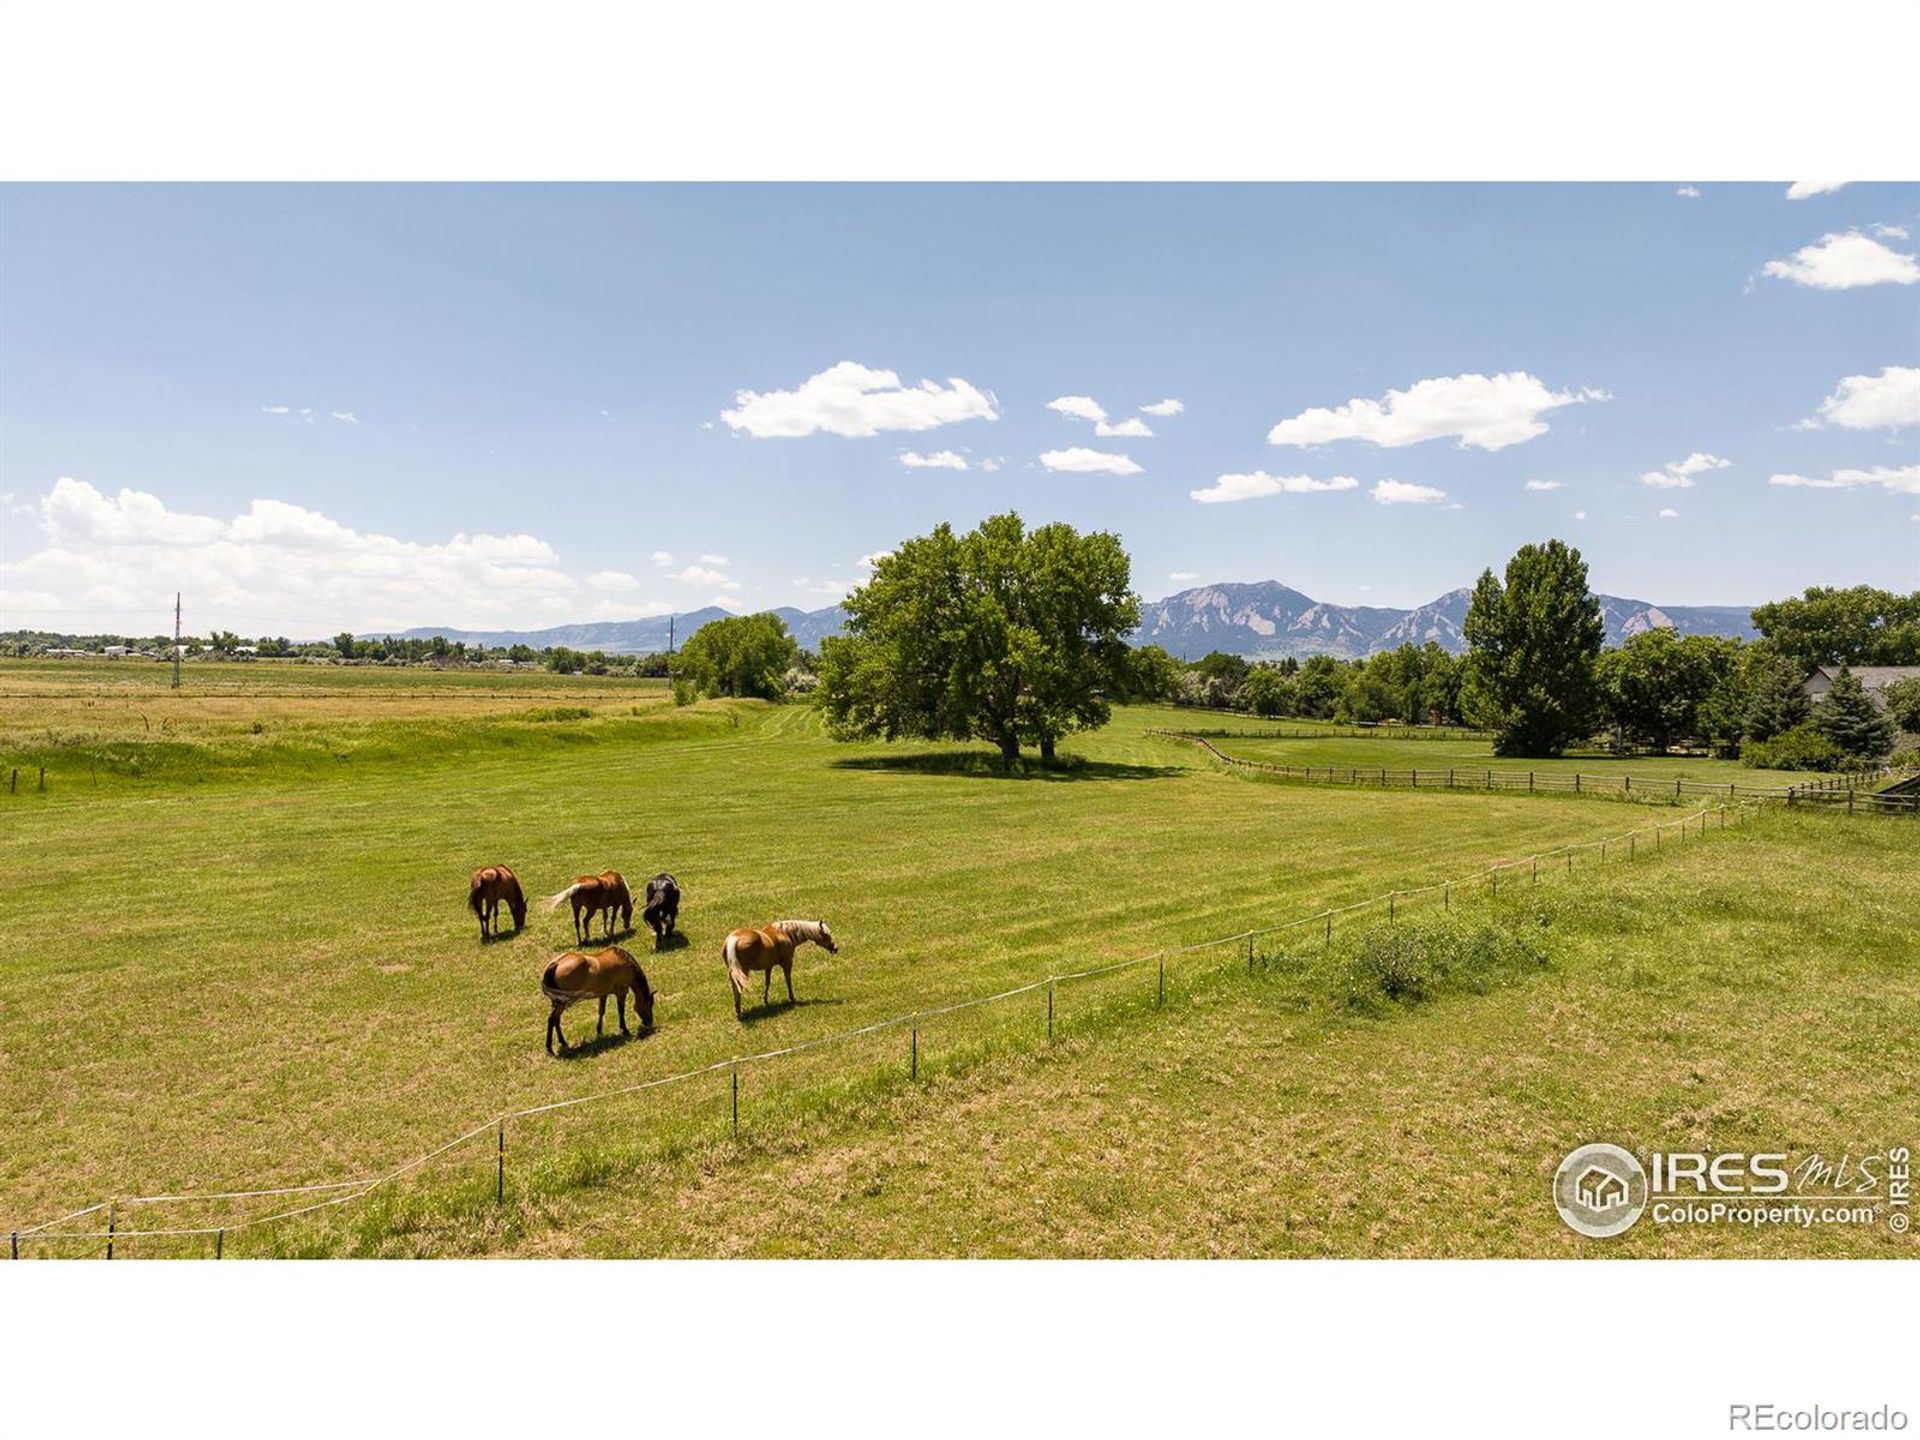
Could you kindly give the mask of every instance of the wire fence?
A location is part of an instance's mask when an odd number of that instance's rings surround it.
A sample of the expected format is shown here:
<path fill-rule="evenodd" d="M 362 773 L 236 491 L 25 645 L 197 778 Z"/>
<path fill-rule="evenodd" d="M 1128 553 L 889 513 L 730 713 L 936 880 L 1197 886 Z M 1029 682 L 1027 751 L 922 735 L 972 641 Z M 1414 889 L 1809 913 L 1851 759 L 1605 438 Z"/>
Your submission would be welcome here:
<path fill-rule="evenodd" d="M 383 1172 L 308 1184 L 113 1197 L 7 1234 L 13 1260 L 37 1245 L 82 1246 L 109 1259 L 129 1241 L 166 1239 L 206 1241 L 220 1259 L 228 1236 L 343 1207 L 391 1187 L 428 1166 L 487 1137 L 494 1138 L 496 1201 L 506 1200 L 509 1128 L 545 1118 L 579 1115 L 624 1099 L 695 1089 L 699 1080 L 727 1076 L 733 1135 L 741 1131 L 742 1075 L 776 1065 L 797 1072 L 804 1057 L 847 1049 L 863 1038 L 908 1032 L 907 1080 L 918 1082 L 923 1066 L 921 1034 L 935 1020 L 975 1015 L 1024 997 L 1045 997 L 1045 1035 L 1051 1044 L 1056 1026 L 1056 996 L 1060 989 L 1130 972 L 1149 972 L 1154 1005 L 1164 1005 L 1169 963 L 1213 951 L 1243 951 L 1251 973 L 1257 939 L 1300 931 L 1331 945 L 1337 923 L 1365 912 L 1383 912 L 1392 926 L 1409 902 L 1437 897 L 1448 911 L 1454 898 L 1482 891 L 1497 898 L 1502 877 L 1523 872 L 1531 885 L 1563 863 L 1568 874 L 1583 853 L 1602 864 L 1660 851 L 1667 835 L 1680 843 L 1741 822 L 1744 806 L 1722 802 L 1682 817 L 1541 851 L 1419 887 L 1395 890 L 1280 922 L 1086 968 L 1057 972 L 1008 989 L 888 1017 L 796 1044 L 721 1059 L 682 1071 L 578 1096 L 503 1111 L 475 1124 L 434 1148 Z M 120 1227 L 121 1213 L 169 1207 L 209 1207 L 243 1201 L 287 1202 L 262 1212 L 218 1222 Z M 817 1077 L 821 1085 L 848 1077 L 830 1070 Z M 900 1070 L 898 1054 L 881 1062 Z M 67 1228 L 91 1219 L 89 1228 Z M 701 1104 L 718 1094 L 704 1091 Z"/>
<path fill-rule="evenodd" d="M 1223 752 L 1206 733 L 1155 729 L 1146 733 L 1197 745 L 1227 765 L 1289 779 L 1357 787 L 1573 793 L 1678 800 L 1693 795 L 1835 806 L 1851 813 L 1890 813 L 1920 815 L 1920 790 L 1889 791 L 1868 786 L 1885 786 L 1899 778 L 1892 769 L 1826 775 L 1787 786 L 1757 786 L 1679 778 L 1507 769 L 1484 767 L 1416 767 L 1303 765 L 1253 760 Z"/>

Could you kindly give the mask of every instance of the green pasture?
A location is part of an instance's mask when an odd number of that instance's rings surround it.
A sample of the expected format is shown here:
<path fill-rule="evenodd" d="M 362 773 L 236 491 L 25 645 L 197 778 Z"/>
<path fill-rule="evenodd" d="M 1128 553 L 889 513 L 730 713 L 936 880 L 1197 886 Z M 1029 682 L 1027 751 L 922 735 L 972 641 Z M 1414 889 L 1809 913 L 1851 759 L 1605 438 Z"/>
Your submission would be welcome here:
<path fill-rule="evenodd" d="M 503 1110 L 574 1098 L 1167 946 L 1205 940 L 1602 835 L 1657 817 L 1573 797 L 1357 791 L 1250 783 L 1188 746 L 1146 733 L 1182 721 L 1173 711 L 1131 710 L 1067 746 L 1068 768 L 1005 774 L 986 752 L 960 747 L 832 744 L 807 707 L 715 702 L 681 709 L 640 685 L 578 687 L 541 676 L 479 710 L 463 692 L 422 714 L 419 672 L 390 672 L 255 733 L 242 713 L 275 697 L 127 691 L 103 720 L 59 711 L 48 792 L 0 793 L 0 1089 L 10 1140 L 0 1151 L 0 1227 L 23 1226 L 108 1197 L 303 1184 L 384 1172 Z M 629 939 L 662 996 L 655 1034 L 548 1058 L 538 969 L 572 941 L 567 917 L 536 908 L 524 933 L 483 946 L 464 904 L 467 874 L 494 861 L 513 864 L 536 895 L 557 891 L 579 872 L 617 867 L 635 882 L 668 868 L 683 884 L 685 945 L 656 955 L 649 940 Z M 588 1156 L 622 1142 L 693 1156 L 726 1129 L 727 1093 L 720 1079 L 528 1123 L 511 1137 L 514 1182 L 563 1196 L 607 1172 Z M 902 1062 L 897 1031 L 845 1051 L 825 1049 L 747 1075 L 749 1122 L 809 1135 L 827 1122 L 792 1098 L 814 1092 L 877 1104 Z M 802 950 L 794 979 L 801 1003 L 735 1015 L 717 945 L 727 927 L 794 915 L 830 921 L 841 953 Z M 1031 1001 L 926 1030 L 928 1078 L 967 1084 L 963 1053 L 1008 1064 L 1044 1035 Z M 229 1251 L 383 1249 L 346 1211 L 335 1228 L 234 1239 Z M 1125 989 L 1062 992 L 1061 1040 L 1089 1046 L 1097 1009 L 1143 998 L 1144 977 L 1130 973 Z M 11 697 L 0 714 L 1 764 L 36 744 L 33 700 Z M 416 1191 L 494 1179 L 483 1146 L 418 1176 Z M 431 1231 L 418 1246 L 433 1251 L 534 1244 L 532 1222 L 510 1236 Z M 1913 857 L 1912 832 L 1861 820 L 1861 855 Z M 177 720 L 178 740 L 130 733 L 127 711 Z M 121 1228 L 203 1220 L 157 1206 L 122 1217 Z M 577 1008 L 566 1022 L 576 1043 L 592 1036 L 592 1013 Z M 1859 884 L 1862 870 L 1830 853 L 1816 863 Z M 1215 962 L 1202 957 L 1173 976 L 1178 989 Z M 656 1249 L 699 1249 L 693 1231 Z"/>
<path fill-rule="evenodd" d="M 1765 770 L 1707 756 L 1653 755 L 1618 755 L 1602 750 L 1574 752 L 1553 759 L 1514 759 L 1495 756 L 1490 739 L 1398 733 L 1388 729 L 1357 736 L 1346 730 L 1319 736 L 1297 733 L 1307 728 L 1297 721 L 1266 726 L 1250 720 L 1235 724 L 1211 717 L 1198 723 L 1190 719 L 1169 727 L 1203 733 L 1226 730 L 1226 735 L 1209 735 L 1220 750 L 1235 757 L 1279 765 L 1418 771 L 1444 785 L 1447 770 L 1454 769 L 1458 783 L 1467 784 L 1487 770 L 1606 777 L 1617 789 L 1619 777 L 1631 777 L 1633 785 L 1657 794 L 1663 783 L 1670 790 L 1675 780 L 1755 788 L 1803 784 L 1821 778 L 1803 773 Z"/>

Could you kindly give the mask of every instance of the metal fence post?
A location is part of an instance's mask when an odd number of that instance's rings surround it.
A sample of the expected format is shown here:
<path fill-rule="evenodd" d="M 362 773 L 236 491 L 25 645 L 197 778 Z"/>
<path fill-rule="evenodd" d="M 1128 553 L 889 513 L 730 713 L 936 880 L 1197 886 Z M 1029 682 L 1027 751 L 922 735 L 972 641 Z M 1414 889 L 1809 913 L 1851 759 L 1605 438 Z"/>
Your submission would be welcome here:
<path fill-rule="evenodd" d="M 224 1244 L 224 1227 L 218 1230 L 216 1238 L 216 1260 L 223 1258 Z"/>
<path fill-rule="evenodd" d="M 1158 984 L 1157 1005 L 1164 1006 L 1165 983 L 1165 960 L 1163 955 L 1158 962 Z"/>
<path fill-rule="evenodd" d="M 10 1241 L 11 1259 L 18 1260 L 19 1256 L 18 1247 L 18 1230 L 13 1230 L 10 1235 Z"/>
<path fill-rule="evenodd" d="M 731 1074 L 732 1116 L 732 1134 L 737 1138 L 739 1131 L 739 1069 L 737 1064 L 732 1067 Z"/>
<path fill-rule="evenodd" d="M 1390 926 L 1395 923 L 1395 910 L 1396 906 L 1397 892 L 1390 892 L 1389 899 L 1389 918 Z"/>
<path fill-rule="evenodd" d="M 911 1032 L 910 1080 L 917 1081 L 918 1033 L 916 1025 Z"/>
<path fill-rule="evenodd" d="M 1054 1021 L 1054 984 L 1050 979 L 1047 991 L 1047 1038 L 1049 1043 L 1053 1041 Z"/>
<path fill-rule="evenodd" d="M 504 1162 L 505 1152 L 504 1129 L 504 1117 L 498 1124 L 497 1137 L 497 1176 L 496 1199 L 497 1203 L 504 1203 Z"/>
<path fill-rule="evenodd" d="M 108 1235 L 106 1249 L 106 1259 L 110 1261 L 114 1258 L 114 1235 L 117 1228 L 117 1216 L 115 1207 L 110 1205 L 109 1210 Z"/>

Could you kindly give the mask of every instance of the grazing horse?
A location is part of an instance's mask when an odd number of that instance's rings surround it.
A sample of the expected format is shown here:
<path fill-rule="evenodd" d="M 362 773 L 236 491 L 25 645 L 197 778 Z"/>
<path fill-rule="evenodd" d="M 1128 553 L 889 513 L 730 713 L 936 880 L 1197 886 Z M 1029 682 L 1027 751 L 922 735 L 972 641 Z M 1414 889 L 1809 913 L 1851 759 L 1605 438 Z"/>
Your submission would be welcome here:
<path fill-rule="evenodd" d="M 631 928 L 633 909 L 632 896 L 621 874 L 615 870 L 596 875 L 581 876 L 569 887 L 548 900 L 548 911 L 556 910 L 564 903 L 571 901 L 577 941 L 584 942 L 589 939 L 594 915 L 598 912 L 605 912 L 606 935 L 612 937 L 616 910 L 622 913 L 622 929 Z"/>
<path fill-rule="evenodd" d="M 515 932 L 523 927 L 526 919 L 527 901 L 515 874 L 508 866 L 500 865 L 484 867 L 474 872 L 470 882 L 470 908 L 479 920 L 481 937 L 483 941 L 496 930 L 499 905 L 505 900 L 511 913 Z"/>
<path fill-rule="evenodd" d="M 642 920 L 652 928 L 656 938 L 656 948 L 674 931 L 681 894 L 678 883 L 670 873 L 662 872 L 647 882 L 645 903 L 642 912 Z"/>
<path fill-rule="evenodd" d="M 791 978 L 794 953 L 800 944 L 807 942 L 818 944 L 830 954 L 837 954 L 837 945 L 827 925 L 823 921 L 781 920 L 763 927 L 735 929 L 729 933 L 723 945 L 723 954 L 733 989 L 737 1017 L 741 1016 L 741 997 L 748 984 L 747 970 L 764 971 L 763 1006 L 769 1002 L 772 970 L 777 966 L 783 971 L 790 1004 L 795 1001 Z"/>
<path fill-rule="evenodd" d="M 546 1038 L 546 1050 L 551 1056 L 556 1036 L 563 1054 L 570 1048 L 560 1024 L 563 1012 L 572 1005 L 596 997 L 599 1002 L 596 1038 L 603 1035 L 607 998 L 617 999 L 619 1025 L 623 1036 L 630 1034 L 626 1020 L 626 998 L 630 991 L 634 996 L 637 1018 L 643 1033 L 653 1028 L 655 994 L 637 960 L 623 948 L 611 947 L 588 954 L 570 951 L 549 961 L 541 976 L 541 990 L 552 1003 Z"/>

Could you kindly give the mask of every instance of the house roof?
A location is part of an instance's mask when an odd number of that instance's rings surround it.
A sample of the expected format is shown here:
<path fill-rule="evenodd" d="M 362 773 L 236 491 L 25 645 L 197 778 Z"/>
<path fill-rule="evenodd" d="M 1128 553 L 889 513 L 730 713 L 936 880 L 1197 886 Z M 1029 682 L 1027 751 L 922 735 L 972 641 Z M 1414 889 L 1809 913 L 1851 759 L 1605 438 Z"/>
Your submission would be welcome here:
<path fill-rule="evenodd" d="M 1849 667 L 1853 675 L 1865 689 L 1874 690 L 1902 680 L 1920 678 L 1920 665 L 1912 666 L 1863 666 Z M 1836 678 L 1842 666 L 1817 666 L 1815 672 L 1831 681 Z"/>

